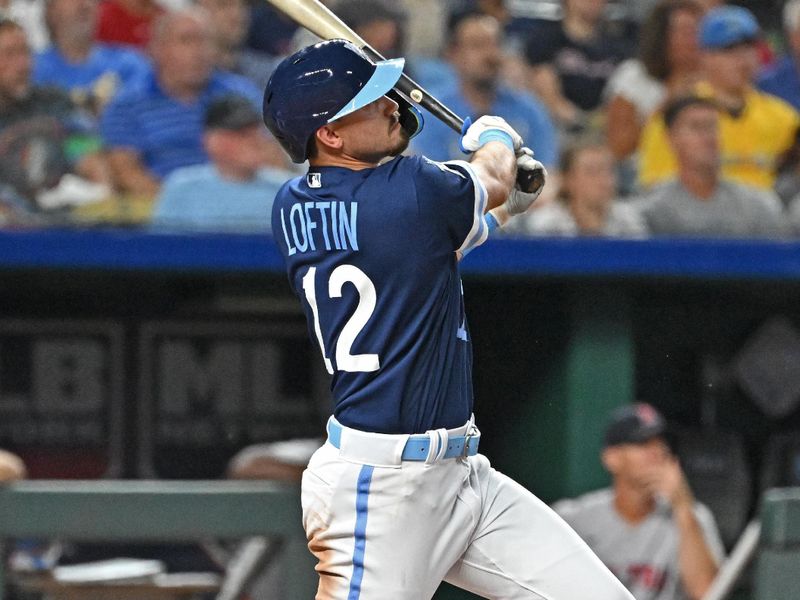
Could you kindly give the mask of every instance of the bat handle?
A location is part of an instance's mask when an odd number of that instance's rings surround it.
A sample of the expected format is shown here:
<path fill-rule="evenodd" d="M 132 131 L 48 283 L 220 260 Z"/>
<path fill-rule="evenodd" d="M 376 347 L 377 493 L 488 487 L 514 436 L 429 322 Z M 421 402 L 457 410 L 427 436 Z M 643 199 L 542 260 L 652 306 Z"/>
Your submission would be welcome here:
<path fill-rule="evenodd" d="M 526 193 L 532 193 L 538 190 L 544 183 L 544 179 L 540 171 L 528 171 L 520 169 L 517 173 L 516 181 L 520 190 Z"/>

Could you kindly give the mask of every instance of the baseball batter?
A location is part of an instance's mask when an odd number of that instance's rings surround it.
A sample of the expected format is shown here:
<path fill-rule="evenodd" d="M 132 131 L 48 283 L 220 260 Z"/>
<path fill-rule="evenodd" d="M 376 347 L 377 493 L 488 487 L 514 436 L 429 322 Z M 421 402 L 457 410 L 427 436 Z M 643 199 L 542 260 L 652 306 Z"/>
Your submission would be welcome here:
<path fill-rule="evenodd" d="M 513 189 L 517 169 L 538 170 L 542 165 L 521 150 L 521 137 L 499 117 L 484 117 L 466 126 L 460 142 L 472 161 L 437 162 L 400 154 L 423 123 L 418 111 L 393 88 L 402 72 L 403 59 L 373 62 L 351 43 L 337 40 L 311 45 L 281 62 L 265 89 L 264 121 L 295 162 L 310 161 L 308 173 L 285 184 L 275 200 L 272 217 L 274 236 L 286 260 L 289 280 L 305 311 L 310 335 L 331 377 L 335 409 L 327 427 L 328 441 L 313 455 L 302 481 L 303 519 L 310 549 L 318 559 L 318 599 L 415 600 L 431 598 L 443 579 L 486 598 L 562 600 L 632 600 L 629 594 L 580 539 L 554 512 L 521 486 L 496 471 L 478 451 L 480 434 L 472 418 L 472 340 L 465 314 L 457 257 L 482 243 L 498 220 L 485 213 L 493 208 L 511 216 L 525 210 L 537 196 Z"/>

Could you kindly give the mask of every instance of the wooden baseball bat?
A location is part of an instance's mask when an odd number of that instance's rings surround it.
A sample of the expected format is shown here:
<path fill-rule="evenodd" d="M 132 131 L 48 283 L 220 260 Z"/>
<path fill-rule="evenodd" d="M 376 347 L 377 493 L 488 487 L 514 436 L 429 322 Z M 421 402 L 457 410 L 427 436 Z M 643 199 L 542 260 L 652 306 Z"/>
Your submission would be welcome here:
<path fill-rule="evenodd" d="M 373 60 L 385 60 L 382 56 L 328 8 L 318 0 L 266 0 L 273 6 L 297 23 L 323 39 L 345 39 L 359 47 Z M 406 95 L 417 104 L 424 108 L 459 134 L 465 121 L 403 72 L 395 88 Z M 517 184 L 522 191 L 534 191 L 540 188 L 543 183 L 541 172 L 519 170 L 517 174 Z"/>

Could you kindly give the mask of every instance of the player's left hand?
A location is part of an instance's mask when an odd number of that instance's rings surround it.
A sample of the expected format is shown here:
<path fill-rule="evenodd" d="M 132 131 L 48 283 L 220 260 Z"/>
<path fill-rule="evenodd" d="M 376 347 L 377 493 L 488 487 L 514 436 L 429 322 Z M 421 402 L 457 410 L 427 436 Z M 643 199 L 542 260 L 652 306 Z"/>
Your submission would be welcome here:
<path fill-rule="evenodd" d="M 507 211 L 512 216 L 526 212 L 541 193 L 546 182 L 547 172 L 543 164 L 533 158 L 533 151 L 526 147 L 522 147 L 517 158 L 517 182 L 505 203 Z"/>

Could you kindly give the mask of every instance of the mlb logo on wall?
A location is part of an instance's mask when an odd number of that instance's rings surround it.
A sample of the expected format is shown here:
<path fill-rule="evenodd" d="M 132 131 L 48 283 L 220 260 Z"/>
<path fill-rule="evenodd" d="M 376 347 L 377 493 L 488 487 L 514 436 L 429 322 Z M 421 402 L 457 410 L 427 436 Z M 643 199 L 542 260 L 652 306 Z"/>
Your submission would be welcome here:
<path fill-rule="evenodd" d="M 307 176 L 307 183 L 310 188 L 321 188 L 322 184 L 321 183 L 321 174 L 316 172 L 310 172 Z"/>

